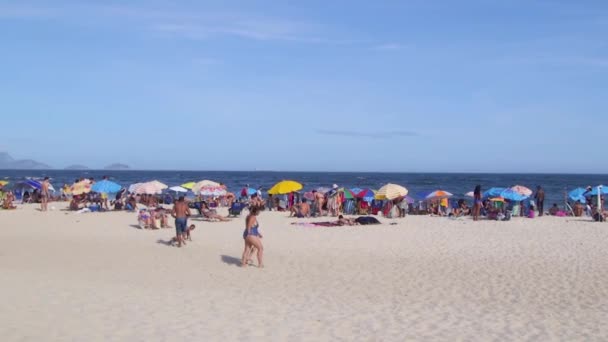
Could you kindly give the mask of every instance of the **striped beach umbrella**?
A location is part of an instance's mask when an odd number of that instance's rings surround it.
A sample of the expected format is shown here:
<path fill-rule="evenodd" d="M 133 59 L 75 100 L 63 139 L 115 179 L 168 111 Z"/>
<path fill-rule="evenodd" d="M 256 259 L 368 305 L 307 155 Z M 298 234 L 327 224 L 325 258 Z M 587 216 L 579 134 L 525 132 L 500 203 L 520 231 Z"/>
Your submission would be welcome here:
<path fill-rule="evenodd" d="M 407 195 L 408 194 L 408 190 L 404 187 L 396 184 L 388 183 L 378 190 L 376 196 L 382 199 L 387 199 L 391 200 L 399 197 L 403 197 Z"/>

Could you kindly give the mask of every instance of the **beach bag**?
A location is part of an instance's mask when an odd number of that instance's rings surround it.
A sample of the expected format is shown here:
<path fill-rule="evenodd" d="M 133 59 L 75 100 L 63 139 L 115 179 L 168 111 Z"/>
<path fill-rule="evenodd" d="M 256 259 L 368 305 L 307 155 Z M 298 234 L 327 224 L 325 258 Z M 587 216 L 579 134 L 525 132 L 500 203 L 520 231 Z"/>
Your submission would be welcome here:
<path fill-rule="evenodd" d="M 380 224 L 380 223 L 375 217 L 367 216 L 361 216 L 354 220 L 361 225 Z"/>

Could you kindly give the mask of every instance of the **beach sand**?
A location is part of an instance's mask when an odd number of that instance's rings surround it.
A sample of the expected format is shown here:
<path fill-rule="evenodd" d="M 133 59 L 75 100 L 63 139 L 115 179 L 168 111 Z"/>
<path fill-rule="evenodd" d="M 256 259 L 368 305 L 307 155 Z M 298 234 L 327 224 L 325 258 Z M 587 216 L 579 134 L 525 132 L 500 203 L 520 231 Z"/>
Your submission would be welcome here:
<path fill-rule="evenodd" d="M 258 217 L 265 247 L 265 269 L 238 267 L 243 246 L 244 216 L 226 223 L 195 222 L 194 241 L 181 249 L 166 245 L 174 234 L 173 228 L 154 231 L 136 229 L 136 214 L 121 212 L 77 214 L 60 210 L 41 213 L 32 206 L 22 206 L 16 211 L 0 211 L 0 341 L 83 341 L 232 340 L 314 341 L 329 340 L 348 341 L 393 340 L 458 341 L 522 340 L 607 341 L 608 333 L 608 224 L 590 222 L 588 218 L 560 218 L 514 219 L 509 222 L 458 220 L 415 216 L 392 220 L 380 218 L 384 225 L 331 228 L 309 228 L 293 226 L 285 213 L 263 213 Z"/>

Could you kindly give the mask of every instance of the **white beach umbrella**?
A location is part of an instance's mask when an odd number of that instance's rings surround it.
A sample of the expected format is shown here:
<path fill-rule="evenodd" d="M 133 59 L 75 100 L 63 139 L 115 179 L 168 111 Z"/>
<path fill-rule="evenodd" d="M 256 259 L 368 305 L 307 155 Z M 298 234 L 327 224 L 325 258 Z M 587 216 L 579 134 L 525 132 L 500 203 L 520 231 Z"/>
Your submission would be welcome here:
<path fill-rule="evenodd" d="M 389 183 L 380 188 L 376 194 L 377 198 L 387 199 L 391 200 L 399 197 L 403 197 L 407 195 L 408 194 L 408 190 L 404 187 L 396 184 Z"/>
<path fill-rule="evenodd" d="M 219 187 L 220 185 L 219 183 L 209 180 L 202 180 L 193 185 L 191 189 L 193 193 L 199 193 L 203 187 Z"/>
<path fill-rule="evenodd" d="M 170 187 L 169 190 L 176 192 L 182 192 L 184 193 L 188 192 L 188 189 L 186 189 L 180 186 L 172 186 L 174 187 Z"/>
<path fill-rule="evenodd" d="M 133 188 L 133 192 L 137 194 L 158 194 L 162 193 L 162 191 L 168 187 L 164 184 L 156 180 L 148 182 L 142 183 Z"/>

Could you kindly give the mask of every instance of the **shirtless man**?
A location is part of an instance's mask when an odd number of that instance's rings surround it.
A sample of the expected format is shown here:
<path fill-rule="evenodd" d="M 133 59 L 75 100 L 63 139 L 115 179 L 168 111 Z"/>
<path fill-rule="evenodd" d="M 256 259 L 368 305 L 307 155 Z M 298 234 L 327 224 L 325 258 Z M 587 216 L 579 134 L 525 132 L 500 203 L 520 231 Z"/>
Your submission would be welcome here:
<path fill-rule="evenodd" d="M 40 191 L 41 207 L 41 211 L 47 211 L 49 195 L 49 185 L 50 187 L 49 177 L 45 177 L 42 183 L 41 192 Z"/>
<path fill-rule="evenodd" d="M 175 218 L 176 235 L 176 239 L 178 243 L 178 247 L 181 247 L 185 243 L 184 239 L 187 233 L 187 220 L 191 213 L 187 203 L 184 201 L 184 196 L 180 196 L 177 202 L 173 206 L 171 215 Z"/>
<path fill-rule="evenodd" d="M 322 193 L 318 192 L 315 190 L 312 191 L 314 197 L 315 205 L 316 203 L 316 208 L 317 216 L 323 216 L 323 212 L 322 208 L 324 203 L 324 196 Z"/>
<path fill-rule="evenodd" d="M 302 202 L 296 205 L 290 209 L 290 216 L 294 216 L 300 218 L 309 217 L 310 215 L 310 205 L 308 204 L 306 199 L 302 199 Z"/>

